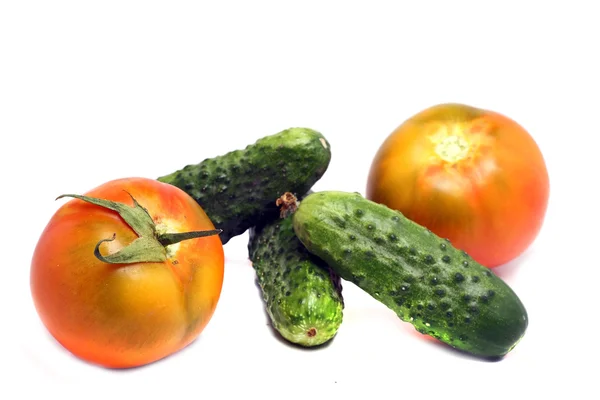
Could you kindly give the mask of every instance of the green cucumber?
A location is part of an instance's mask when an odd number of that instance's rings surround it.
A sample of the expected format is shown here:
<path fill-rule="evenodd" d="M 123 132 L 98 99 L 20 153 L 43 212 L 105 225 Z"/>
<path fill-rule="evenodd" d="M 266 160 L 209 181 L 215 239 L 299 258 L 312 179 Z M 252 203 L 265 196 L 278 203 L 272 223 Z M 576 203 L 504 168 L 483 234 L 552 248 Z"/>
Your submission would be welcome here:
<path fill-rule="evenodd" d="M 298 238 L 310 252 L 321 258 L 343 279 L 352 282 L 396 313 L 401 320 L 411 323 L 418 332 L 429 335 L 459 350 L 478 356 L 494 358 L 503 356 L 513 349 L 522 338 L 528 325 L 528 317 L 525 307 L 512 289 L 488 268 L 476 262 L 466 253 L 452 246 L 448 240 L 435 235 L 430 230 L 408 219 L 399 212 L 364 198 L 361 194 L 336 191 L 314 192 L 304 198 L 293 215 L 293 226 Z"/>
<path fill-rule="evenodd" d="M 333 273 L 323 261 L 306 250 L 294 233 L 291 214 L 280 218 L 274 218 L 250 229 L 248 246 L 249 257 L 256 272 L 257 279 L 272 327 L 287 341 L 305 347 L 317 346 L 329 341 L 335 336 L 342 322 L 344 305 L 340 277 Z"/>
<path fill-rule="evenodd" d="M 179 170 L 158 178 L 159 181 L 171 184 L 185 191 L 201 205 L 217 229 L 222 229 L 220 236 L 222 243 L 226 244 L 231 238 L 242 234 L 266 216 L 277 212 L 277 207 L 273 200 L 278 198 L 284 193 L 304 194 L 320 179 L 327 169 L 331 158 L 330 145 L 321 133 L 307 128 L 291 128 L 262 138 L 242 149 L 235 150 L 219 156 L 205 159 L 200 163 L 186 166 Z"/>

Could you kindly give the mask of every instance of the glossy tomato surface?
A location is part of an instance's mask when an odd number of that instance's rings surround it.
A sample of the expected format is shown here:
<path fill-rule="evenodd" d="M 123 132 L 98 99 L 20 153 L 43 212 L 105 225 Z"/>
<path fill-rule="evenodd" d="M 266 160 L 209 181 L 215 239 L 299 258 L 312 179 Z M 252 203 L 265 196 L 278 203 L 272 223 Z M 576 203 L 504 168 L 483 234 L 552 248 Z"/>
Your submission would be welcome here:
<path fill-rule="evenodd" d="M 391 133 L 381 145 L 372 162 L 368 177 L 366 197 L 400 211 L 407 217 L 428 228 L 439 236 L 449 239 L 455 247 L 464 250 L 480 263 L 491 268 L 507 263 L 523 253 L 537 237 L 544 220 L 549 196 L 549 177 L 542 153 L 531 135 L 515 121 L 499 113 L 462 104 L 440 104 L 424 110 L 411 117 Z"/>
<path fill-rule="evenodd" d="M 206 326 L 214 312 L 220 296 L 224 273 L 224 256 L 223 247 L 218 235 L 187 240 L 167 246 L 167 261 L 114 264 L 103 262 L 94 256 L 95 245 L 100 241 L 115 235 L 115 240 L 101 244 L 100 251 L 103 255 L 111 254 L 130 244 L 138 236 L 116 212 L 78 199 L 70 199 L 56 211 L 42 233 L 34 252 L 30 275 L 31 292 L 36 309 L 43 323 L 55 339 L 73 354 L 92 363 L 115 368 L 132 367 L 150 363 L 178 351 L 194 340 Z M 214 229 L 212 222 L 202 209 L 192 198 L 176 187 L 153 180 L 141 178 L 128 178 L 108 182 L 90 191 L 86 195 L 133 205 L 132 197 L 146 209 L 156 224 L 157 232 L 182 232 Z"/>

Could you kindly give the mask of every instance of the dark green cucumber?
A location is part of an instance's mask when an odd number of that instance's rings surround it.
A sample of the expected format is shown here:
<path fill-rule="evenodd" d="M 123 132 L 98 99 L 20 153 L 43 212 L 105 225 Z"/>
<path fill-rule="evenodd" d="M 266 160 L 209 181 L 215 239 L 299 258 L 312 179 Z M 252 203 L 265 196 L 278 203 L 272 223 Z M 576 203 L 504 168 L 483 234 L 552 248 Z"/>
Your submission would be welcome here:
<path fill-rule="evenodd" d="M 248 246 L 249 256 L 257 275 L 257 280 L 262 293 L 268 315 L 274 329 L 280 333 L 282 337 L 291 342 L 306 347 L 316 346 L 325 343 L 335 336 L 342 321 L 344 304 L 342 294 L 341 280 L 322 260 L 308 252 L 296 236 L 293 230 L 291 215 L 283 218 L 276 218 L 250 229 Z"/>
<path fill-rule="evenodd" d="M 361 194 L 335 191 L 315 192 L 304 198 L 293 215 L 293 226 L 297 236 L 309 251 L 322 259 L 343 279 L 351 281 L 395 312 L 404 321 L 409 322 L 421 333 L 430 335 L 453 347 L 478 356 L 489 357 L 500 357 L 511 351 L 524 335 L 528 324 L 528 316 L 524 306 L 513 290 L 488 268 L 476 262 L 464 252 L 457 249 L 446 239 L 438 237 L 426 228 L 406 218 L 399 212 L 364 198 Z"/>
<path fill-rule="evenodd" d="M 222 243 L 226 244 L 231 238 L 245 232 L 251 227 L 259 223 L 263 216 L 277 212 L 277 207 L 273 201 L 286 192 L 297 194 L 305 194 L 322 176 L 328 167 L 331 157 L 330 145 L 321 133 L 307 128 L 291 128 L 275 134 L 264 137 L 242 149 L 235 150 L 219 156 L 205 159 L 200 163 L 187 166 L 156 180 L 174 185 L 185 191 L 199 203 L 210 218 L 216 228 L 222 229 L 220 236 Z"/>

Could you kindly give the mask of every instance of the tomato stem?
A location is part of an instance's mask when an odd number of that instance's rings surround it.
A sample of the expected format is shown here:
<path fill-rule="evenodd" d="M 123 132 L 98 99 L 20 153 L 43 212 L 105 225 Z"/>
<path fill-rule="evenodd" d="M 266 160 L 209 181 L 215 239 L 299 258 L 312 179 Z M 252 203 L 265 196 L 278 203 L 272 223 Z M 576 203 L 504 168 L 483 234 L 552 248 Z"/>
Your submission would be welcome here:
<path fill-rule="evenodd" d="M 101 243 L 110 242 L 116 239 L 116 233 L 111 237 L 99 241 L 94 248 L 94 255 L 101 261 L 112 264 L 144 262 L 164 262 L 167 258 L 166 246 L 186 240 L 217 235 L 221 233 L 221 229 L 175 233 L 165 233 L 158 235 L 155 224 L 147 209 L 140 205 L 132 195 L 128 193 L 133 201 L 134 205 L 130 206 L 123 203 L 86 196 L 71 194 L 60 195 L 56 200 L 66 197 L 71 197 L 112 210 L 118 213 L 128 225 L 135 231 L 139 237 L 118 251 L 109 255 L 102 255 L 100 249 Z"/>
<path fill-rule="evenodd" d="M 161 244 L 161 245 L 166 246 L 177 243 L 181 241 L 190 239 L 195 238 L 211 236 L 220 234 L 222 231 L 222 229 L 213 229 L 215 230 L 197 231 L 188 232 L 180 233 L 165 233 L 158 236 L 157 239 Z"/>

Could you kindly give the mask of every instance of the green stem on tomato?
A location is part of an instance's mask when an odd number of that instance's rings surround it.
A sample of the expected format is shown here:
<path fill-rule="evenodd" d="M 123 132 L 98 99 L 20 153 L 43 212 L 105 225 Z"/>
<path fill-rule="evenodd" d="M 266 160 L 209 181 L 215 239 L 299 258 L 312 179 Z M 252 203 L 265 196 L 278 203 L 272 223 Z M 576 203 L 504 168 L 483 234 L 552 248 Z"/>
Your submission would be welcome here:
<path fill-rule="evenodd" d="M 123 219 L 137 234 L 138 238 L 115 253 L 108 255 L 101 255 L 99 248 L 102 243 L 116 240 L 116 233 L 110 238 L 99 241 L 95 247 L 94 254 L 101 261 L 112 264 L 147 262 L 162 262 L 167 260 L 166 246 L 190 239 L 211 236 L 220 234 L 223 230 L 219 229 L 178 233 L 165 233 L 158 235 L 154 221 L 147 210 L 137 202 L 135 198 L 128 193 L 134 202 L 133 206 L 118 202 L 86 196 L 71 194 L 60 195 L 56 200 L 66 197 L 71 197 L 112 210 L 118 213 Z"/>

